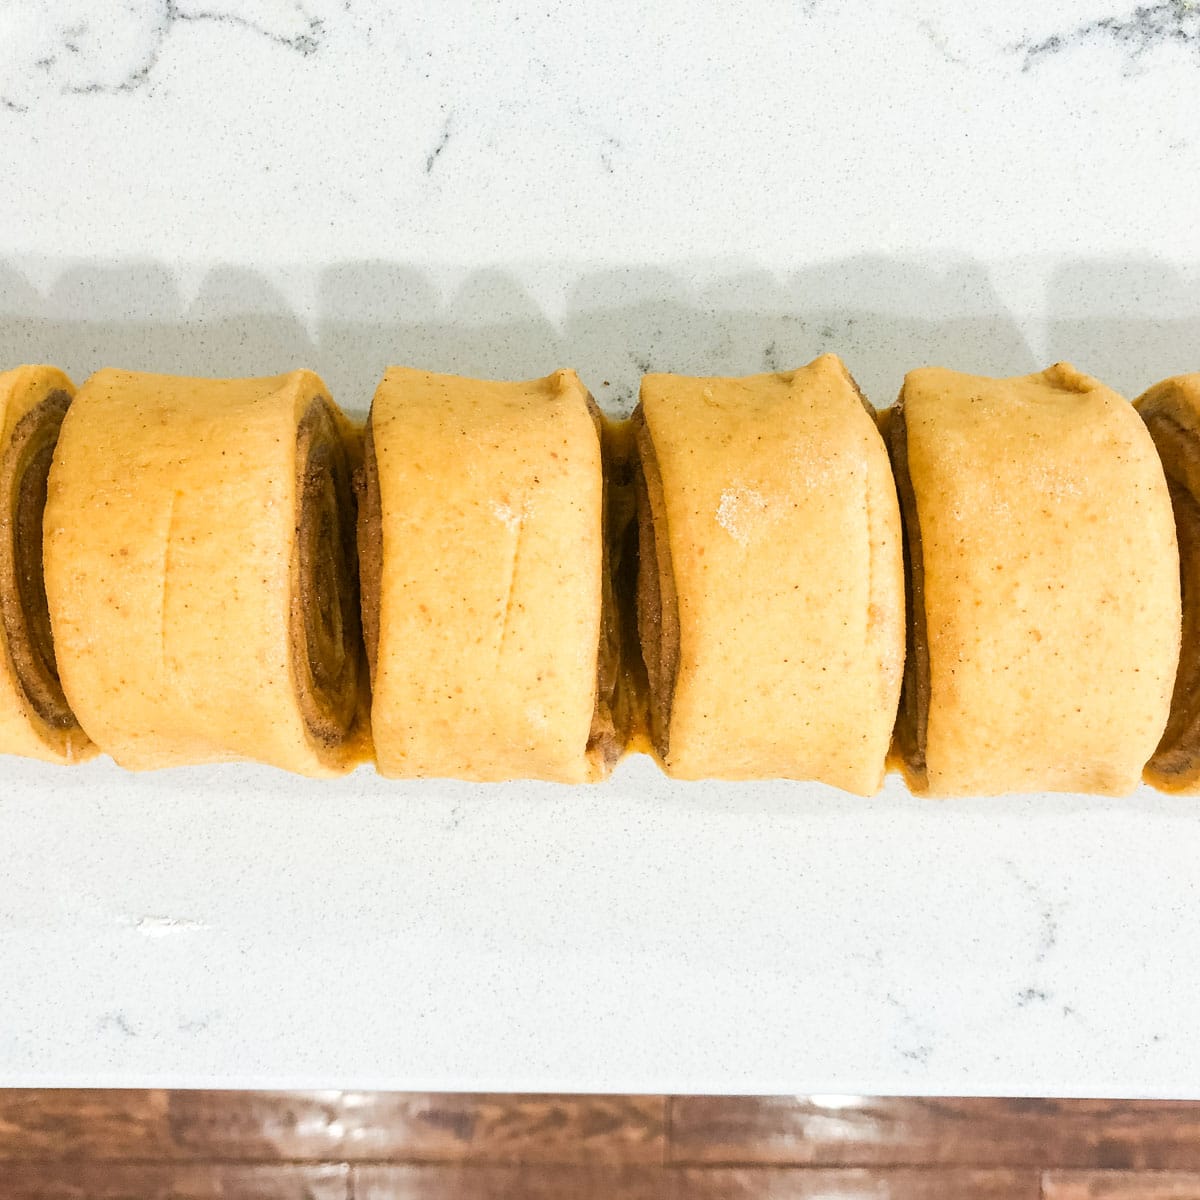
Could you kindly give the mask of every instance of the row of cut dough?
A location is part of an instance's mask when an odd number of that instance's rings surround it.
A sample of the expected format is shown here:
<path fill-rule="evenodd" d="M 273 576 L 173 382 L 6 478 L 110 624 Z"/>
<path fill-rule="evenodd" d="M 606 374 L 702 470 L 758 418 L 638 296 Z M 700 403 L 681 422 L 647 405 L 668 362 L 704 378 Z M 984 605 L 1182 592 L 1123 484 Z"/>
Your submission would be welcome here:
<path fill-rule="evenodd" d="M 313 776 L 337 775 L 368 759 L 389 777 L 601 779 L 627 748 L 650 749 L 675 778 L 811 778 L 866 795 L 878 789 L 890 754 L 916 792 L 945 795 L 1054 790 L 1123 794 L 1143 777 L 1172 791 L 1200 788 L 1200 375 L 1168 379 L 1131 404 L 1064 363 L 1033 375 L 995 380 L 932 368 L 910 372 L 895 407 L 877 415 L 834 355 L 794 371 L 738 379 L 647 375 L 631 422 L 606 422 L 573 371 L 523 383 L 488 382 L 393 367 L 379 385 L 365 430 L 347 420 L 311 371 L 247 380 L 199 380 L 102 369 L 78 390 L 55 368 L 25 367 L 0 375 L 0 751 L 71 763 L 103 750 L 128 769 L 251 759 Z"/>

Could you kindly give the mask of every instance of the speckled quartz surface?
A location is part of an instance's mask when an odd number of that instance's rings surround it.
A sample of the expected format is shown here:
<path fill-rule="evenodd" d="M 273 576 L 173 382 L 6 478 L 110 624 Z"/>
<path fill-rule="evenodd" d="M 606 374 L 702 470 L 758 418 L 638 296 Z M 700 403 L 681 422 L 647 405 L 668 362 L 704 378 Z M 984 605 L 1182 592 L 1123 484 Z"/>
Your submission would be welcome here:
<path fill-rule="evenodd" d="M 318 369 L 344 406 L 362 413 L 385 364 L 524 378 L 573 365 L 609 411 L 628 411 L 643 370 L 749 373 L 840 351 L 876 403 L 890 401 L 906 368 L 926 363 L 1008 375 L 1066 357 L 1127 394 L 1200 363 L 1200 233 L 1193 185 L 1200 171 L 1200 9 L 1189 3 L 1026 2 L 983 9 L 949 2 L 411 6 L 411 13 L 367 0 L 35 2 L 0 4 L 0 364 L 50 360 L 80 379 L 100 365 L 204 374 Z M 238 766 L 131 777 L 102 761 L 74 771 L 0 761 L 0 1084 L 136 1084 L 1200 1096 L 1199 803 L 1142 792 L 1124 801 L 1031 797 L 945 803 L 914 801 L 895 780 L 872 802 L 801 784 L 671 785 L 638 759 L 598 789 L 384 783 L 366 771 L 329 785 Z"/>

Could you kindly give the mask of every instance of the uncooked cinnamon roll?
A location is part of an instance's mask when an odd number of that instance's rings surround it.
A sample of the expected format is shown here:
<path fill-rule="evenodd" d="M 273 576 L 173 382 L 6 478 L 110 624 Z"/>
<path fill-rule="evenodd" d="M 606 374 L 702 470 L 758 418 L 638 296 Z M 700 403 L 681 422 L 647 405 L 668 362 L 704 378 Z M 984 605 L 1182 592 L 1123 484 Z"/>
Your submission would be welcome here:
<path fill-rule="evenodd" d="M 265 379 L 207 380 L 103 370 L 86 381 L 67 414 L 51 470 L 45 524 L 45 581 L 62 687 L 84 729 L 118 764 L 133 769 L 234 760 L 255 760 L 312 776 L 341 774 L 365 755 L 365 688 L 361 667 L 352 476 L 361 454 L 360 437 L 330 399 L 319 377 L 305 370 Z"/>
<path fill-rule="evenodd" d="M 1135 788 L 1167 722 L 1180 642 L 1179 564 L 1168 486 L 1151 438 L 1130 403 L 1097 381 L 1062 362 L 1034 375 L 992 380 L 933 367 L 909 372 L 887 428 L 905 520 L 911 589 L 910 643 L 896 743 L 899 760 L 914 790 L 936 795 L 975 795 L 1046 790 L 1122 794 Z"/>
<path fill-rule="evenodd" d="M 54 645 L 52 641 L 43 573 L 42 545 L 48 474 L 61 426 L 76 389 L 67 376 L 55 368 L 42 366 L 26 366 L 0 374 L 0 625 L 2 629 L 2 661 L 0 665 L 0 753 L 14 753 L 58 763 L 74 763 L 96 752 L 79 725 L 60 684 Z"/>
<path fill-rule="evenodd" d="M 574 371 L 516 384 L 476 380 L 391 367 L 376 392 L 368 424 L 359 532 L 365 637 L 372 676 L 372 730 L 378 770 L 391 777 L 439 776 L 484 781 L 531 778 L 577 783 L 605 776 L 620 753 L 625 739 L 614 695 L 618 677 L 603 528 L 604 489 L 599 414 Z"/>
<path fill-rule="evenodd" d="M 677 778 L 814 778 L 863 795 L 875 792 L 881 783 L 899 695 L 904 639 L 904 591 L 899 510 L 887 456 L 869 406 L 839 359 L 826 354 L 798 371 L 739 379 L 646 375 L 635 420 L 640 465 L 638 623 L 648 679 L 651 737 L 667 772 Z"/>

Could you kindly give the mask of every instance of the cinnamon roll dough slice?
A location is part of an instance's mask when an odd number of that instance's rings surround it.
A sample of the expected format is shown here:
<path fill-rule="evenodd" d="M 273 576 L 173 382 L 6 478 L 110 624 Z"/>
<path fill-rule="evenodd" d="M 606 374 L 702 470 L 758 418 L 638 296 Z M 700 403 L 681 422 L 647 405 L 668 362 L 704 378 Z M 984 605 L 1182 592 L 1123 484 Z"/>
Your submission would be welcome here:
<path fill-rule="evenodd" d="M 887 434 L 905 517 L 912 594 L 909 650 L 896 744 L 900 762 L 914 790 L 942 796 L 1049 790 L 1120 794 L 1133 790 L 1166 725 L 1180 642 L 1179 566 L 1170 497 L 1154 444 L 1131 404 L 1096 380 L 1061 362 L 1037 374 L 1005 379 L 982 378 L 933 367 L 908 373 Z"/>
<path fill-rule="evenodd" d="M 233 760 L 255 760 L 311 776 L 339 775 L 364 756 L 365 709 L 354 541 L 353 472 L 362 452 L 358 437 L 315 374 L 305 370 L 263 379 L 208 380 L 101 370 L 82 386 L 65 419 L 50 475 L 45 524 L 45 580 L 62 686 L 84 729 L 118 764 L 135 770 Z"/>
<path fill-rule="evenodd" d="M 1195 793 L 1200 790 L 1200 373 L 1169 378 L 1148 390 L 1134 403 L 1150 432 L 1164 467 L 1174 511 L 1179 548 L 1183 619 L 1181 656 L 1166 729 L 1145 771 L 1146 780 L 1164 791 Z"/>
<path fill-rule="evenodd" d="M 450 777 L 481 781 L 534 778 L 572 783 L 606 775 L 623 744 L 611 703 L 616 674 L 611 630 L 605 621 L 604 487 L 598 412 L 574 371 L 520 383 L 481 381 L 396 367 L 389 369 L 376 392 L 368 425 L 360 530 L 364 623 L 373 687 L 372 726 L 378 770 L 388 777 Z"/>
<path fill-rule="evenodd" d="M 48 366 L 25 366 L 0 374 L 0 646 L 0 753 L 18 754 L 56 763 L 75 763 L 96 753 L 80 727 L 60 685 L 45 593 L 42 544 L 48 473 L 62 423 L 76 388 L 63 372 Z"/>
<path fill-rule="evenodd" d="M 695 378 L 660 374 L 645 376 L 635 418 L 641 469 L 639 627 L 648 678 L 652 742 L 673 777 L 747 779 L 782 777 L 820 780 L 863 795 L 880 787 L 898 700 L 904 643 L 904 591 L 899 510 L 887 454 L 869 406 L 839 359 L 826 354 L 798 371 L 741 378 Z"/>

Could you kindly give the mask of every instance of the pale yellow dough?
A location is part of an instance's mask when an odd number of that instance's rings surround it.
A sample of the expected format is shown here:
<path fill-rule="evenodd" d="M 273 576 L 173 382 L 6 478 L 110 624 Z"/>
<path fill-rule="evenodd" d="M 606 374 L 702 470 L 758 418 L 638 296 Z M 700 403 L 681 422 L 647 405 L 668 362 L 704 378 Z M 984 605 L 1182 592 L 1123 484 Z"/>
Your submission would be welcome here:
<path fill-rule="evenodd" d="M 816 779 L 856 793 L 871 794 L 880 786 L 900 689 L 904 643 L 904 589 L 899 508 L 885 448 L 868 407 L 839 358 L 826 354 L 798 371 L 741 378 L 696 378 L 658 374 L 643 378 L 640 406 L 658 463 L 678 610 L 679 654 L 664 767 L 674 778 Z"/>
<path fill-rule="evenodd" d="M 306 370 L 264 379 L 218 380 L 178 378 L 103 369 L 80 389 L 66 419 L 51 473 L 45 523 L 46 585 L 62 683 L 83 728 L 120 765 L 134 770 L 251 759 L 315 777 L 342 774 L 366 753 L 356 719 L 315 733 L 299 697 L 310 684 L 307 656 L 292 646 L 302 595 L 299 532 L 302 489 L 323 487 L 331 477 L 315 459 L 307 481 L 300 479 L 296 437 L 306 414 L 319 418 L 329 462 L 349 454 L 349 576 L 317 579 L 311 614 L 334 644 L 328 666 L 352 688 L 359 654 L 356 593 L 343 595 L 353 578 L 351 471 L 356 433 L 332 403 L 320 379 Z M 325 526 L 316 543 L 318 558 L 339 536 L 336 528 Z M 353 615 L 352 628 L 343 628 L 343 610 Z"/>
<path fill-rule="evenodd" d="M 52 647 L 32 627 L 46 628 L 44 605 L 39 601 L 40 615 L 29 613 L 25 607 L 39 592 L 35 576 L 40 570 L 41 549 L 37 524 L 25 525 L 18 519 L 17 498 L 25 471 L 39 468 L 30 462 L 31 443 L 16 431 L 28 428 L 27 421 L 36 421 L 43 405 L 57 407 L 50 428 L 61 419 L 61 409 L 76 392 L 73 383 L 63 372 L 49 366 L 26 366 L 0 373 L 0 473 L 6 489 L 0 519 L 1 560 L 5 571 L 12 571 L 11 582 L 3 591 L 3 621 L 0 631 L 0 751 L 67 765 L 95 755 L 95 749 L 71 714 L 57 685 Z M 22 681 L 17 656 L 43 673 L 45 681 L 38 691 Z M 54 434 L 40 443 L 41 470 L 45 467 Z M 32 488 L 34 505 L 40 498 L 40 484 L 25 481 Z M 29 650 L 22 657 L 13 642 L 18 636 Z M 38 693 L 46 690 L 59 695 L 48 703 Z M 22 540 L 33 538 L 31 545 L 21 546 Z"/>
<path fill-rule="evenodd" d="M 370 421 L 378 483 L 381 526 L 379 577 L 375 588 L 368 581 L 370 551 L 364 552 L 364 603 L 373 592 L 378 606 L 378 643 L 374 653 L 372 723 L 378 770 L 390 777 L 434 776 L 486 781 L 528 777 L 572 783 L 597 779 L 608 771 L 602 753 L 588 742 L 597 696 L 597 665 L 602 613 L 602 466 L 599 434 L 586 390 L 571 370 L 523 383 L 480 381 L 404 368 L 390 368 L 376 391 Z M 363 624 L 370 640 L 373 621 L 368 613 Z"/>
<path fill-rule="evenodd" d="M 1135 788 L 1166 724 L 1180 645 L 1179 565 L 1170 499 L 1161 464 L 1141 419 L 1124 398 L 1063 362 L 1035 375 L 994 380 L 931 367 L 908 373 L 899 401 L 907 433 L 908 460 L 919 523 L 929 659 L 928 726 L 924 770 L 907 763 L 913 788 L 944 796 L 1051 790 L 1121 795 Z"/>

